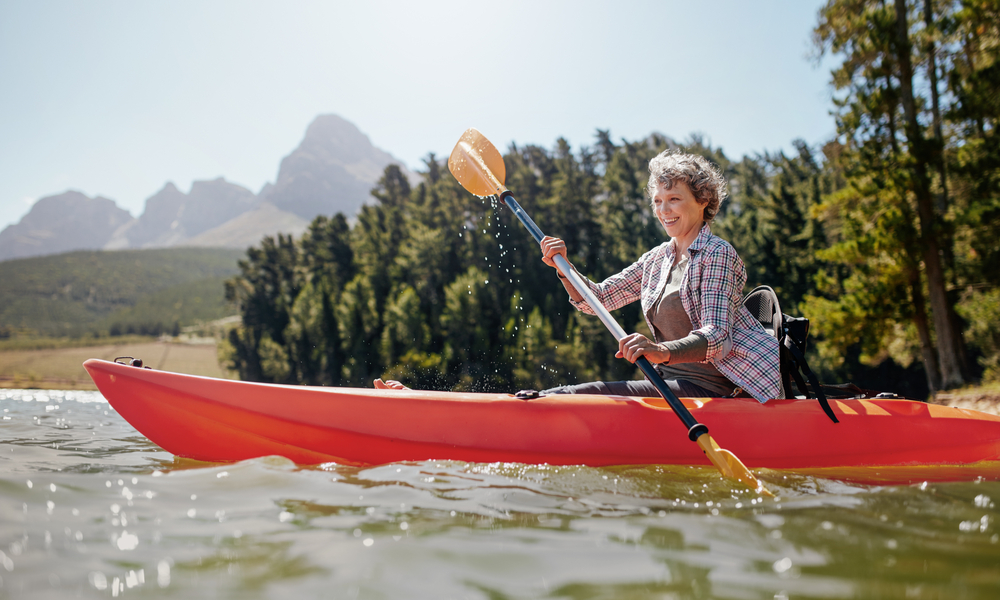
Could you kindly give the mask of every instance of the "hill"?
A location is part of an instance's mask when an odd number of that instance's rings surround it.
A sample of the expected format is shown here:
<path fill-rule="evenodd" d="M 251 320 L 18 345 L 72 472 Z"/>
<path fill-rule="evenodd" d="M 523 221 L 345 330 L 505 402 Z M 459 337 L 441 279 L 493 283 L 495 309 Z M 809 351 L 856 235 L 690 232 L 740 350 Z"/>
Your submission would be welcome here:
<path fill-rule="evenodd" d="M 266 201 L 260 203 L 257 207 L 238 216 L 220 225 L 186 240 L 184 245 L 191 246 L 238 248 L 243 249 L 258 245 L 264 235 L 275 236 L 279 233 L 289 234 L 298 237 L 309 227 L 309 221 L 289 212 L 280 210 L 272 204 Z"/>
<path fill-rule="evenodd" d="M 165 249 L 110 251 L 81 251 L 57 255 L 0 262 L 0 331 L 30 330 L 45 335 L 69 336 L 102 331 L 117 322 L 126 333 L 129 324 L 154 323 L 187 325 L 197 321 L 220 318 L 229 314 L 222 297 L 222 280 L 239 272 L 237 262 L 244 254 L 242 250 L 213 248 L 173 248 Z"/>

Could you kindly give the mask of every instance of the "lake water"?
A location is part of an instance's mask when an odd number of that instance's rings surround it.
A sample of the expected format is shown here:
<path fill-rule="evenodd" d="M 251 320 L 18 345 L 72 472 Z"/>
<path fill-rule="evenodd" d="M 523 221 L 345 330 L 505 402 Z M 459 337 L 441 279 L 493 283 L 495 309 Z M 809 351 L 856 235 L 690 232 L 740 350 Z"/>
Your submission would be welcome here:
<path fill-rule="evenodd" d="M 156 447 L 124 421 L 97 392 L 0 390 L 0 598 L 446 598 L 467 599 L 572 598 L 768 599 L 819 598 L 1000 599 L 1000 482 L 987 480 L 895 486 L 858 485 L 814 477 L 760 473 L 777 498 L 761 500 L 724 482 L 713 469 L 650 467 L 596 468 L 450 462 L 407 463 L 361 468 L 332 464 L 302 468 L 276 456 L 231 464 L 210 464 L 178 459 Z"/>

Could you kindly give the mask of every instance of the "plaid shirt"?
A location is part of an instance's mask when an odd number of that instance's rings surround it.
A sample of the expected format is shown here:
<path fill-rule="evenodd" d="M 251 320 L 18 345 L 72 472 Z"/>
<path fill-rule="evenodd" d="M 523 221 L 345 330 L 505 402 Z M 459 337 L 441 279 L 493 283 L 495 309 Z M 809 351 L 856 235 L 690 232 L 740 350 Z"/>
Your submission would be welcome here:
<path fill-rule="evenodd" d="M 764 330 L 762 326 L 742 304 L 742 291 L 747 277 L 744 263 L 729 243 L 712 234 L 706 223 L 689 248 L 690 264 L 681 283 L 680 300 L 692 324 L 692 333 L 698 333 L 707 340 L 706 362 L 710 362 L 727 378 L 762 403 L 780 396 L 779 342 Z M 649 318 L 676 258 L 674 241 L 668 241 L 642 255 L 637 262 L 599 284 L 584 278 L 596 296 L 608 310 L 615 310 L 639 299 L 649 330 L 655 331 Z M 576 308 L 588 314 L 595 314 L 586 301 L 570 301 Z"/>

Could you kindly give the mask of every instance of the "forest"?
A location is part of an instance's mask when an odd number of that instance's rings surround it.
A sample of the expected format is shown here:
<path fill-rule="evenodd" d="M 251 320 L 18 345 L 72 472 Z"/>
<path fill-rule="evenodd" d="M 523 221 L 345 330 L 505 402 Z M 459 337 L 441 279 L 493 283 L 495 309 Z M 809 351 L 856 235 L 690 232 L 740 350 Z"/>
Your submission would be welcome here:
<path fill-rule="evenodd" d="M 514 144 L 505 150 L 506 185 L 547 234 L 565 238 L 576 268 L 596 282 L 617 272 L 667 237 L 652 215 L 644 190 L 649 159 L 668 147 L 701 154 L 722 168 L 731 190 L 711 230 L 734 246 L 748 267 L 747 289 L 766 284 L 776 289 L 785 313 L 811 319 L 808 359 L 825 383 L 847 382 L 917 398 L 980 381 L 1000 381 L 1000 253 L 995 242 L 1000 223 L 1000 0 L 831 0 L 821 9 L 813 34 L 814 54 L 838 59 L 830 78 L 837 135 L 817 148 L 796 140 L 793 152 L 766 152 L 734 160 L 697 133 L 679 143 L 658 132 L 631 142 L 597 129 L 592 145 L 574 148 L 560 138 L 552 148 Z M 427 155 L 419 183 L 413 187 L 396 165 L 387 167 L 368 204 L 351 220 L 341 214 L 316 218 L 302 238 L 266 238 L 240 262 L 240 274 L 226 281 L 226 299 L 237 307 L 243 323 L 231 331 L 220 352 L 244 380 L 317 385 L 370 386 L 375 377 L 398 379 L 415 388 L 508 392 L 599 379 L 640 378 L 632 365 L 613 356 L 618 345 L 597 319 L 574 311 L 553 271 L 541 262 L 538 246 L 497 200 L 472 196 L 454 180 L 440 156 Z M 625 329 L 647 333 L 637 303 L 614 313 Z"/>

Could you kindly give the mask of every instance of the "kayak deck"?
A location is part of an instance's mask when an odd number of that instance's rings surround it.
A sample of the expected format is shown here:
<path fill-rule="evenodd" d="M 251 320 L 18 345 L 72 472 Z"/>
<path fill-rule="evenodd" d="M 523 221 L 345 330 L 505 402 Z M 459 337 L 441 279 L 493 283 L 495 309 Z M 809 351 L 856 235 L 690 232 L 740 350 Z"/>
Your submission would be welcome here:
<path fill-rule="evenodd" d="M 443 459 L 477 462 L 513 462 L 595 466 L 654 464 L 710 465 L 696 444 L 689 441 L 683 426 L 663 399 L 610 396 L 560 395 L 523 400 L 508 394 L 494 394 L 286 386 L 208 378 L 139 368 L 93 359 L 84 365 L 107 401 L 138 431 L 172 454 L 203 461 L 224 462 L 281 454 L 299 464 L 337 463 L 363 465 Z M 974 478 L 972 464 L 1000 460 L 1000 416 L 906 400 L 831 400 L 839 425 L 828 419 L 816 401 L 772 400 L 763 405 L 752 399 L 685 399 L 681 401 L 722 446 L 736 454 L 749 468 L 800 470 L 884 472 L 891 482 Z M 978 471 L 996 477 L 998 470 L 983 468 Z M 926 467 L 939 467 L 940 478 Z"/>

